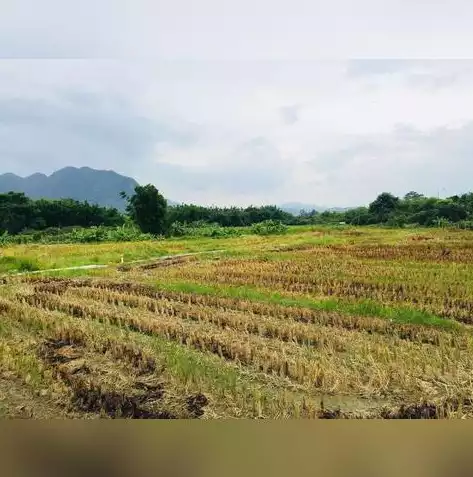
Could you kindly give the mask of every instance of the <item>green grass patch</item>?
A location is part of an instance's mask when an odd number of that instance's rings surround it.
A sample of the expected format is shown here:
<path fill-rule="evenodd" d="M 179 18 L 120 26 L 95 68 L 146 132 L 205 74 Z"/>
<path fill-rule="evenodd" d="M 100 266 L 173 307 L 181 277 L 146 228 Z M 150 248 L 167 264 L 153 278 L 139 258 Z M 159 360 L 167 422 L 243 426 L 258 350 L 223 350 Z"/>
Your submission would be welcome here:
<path fill-rule="evenodd" d="M 21 272 L 35 271 L 39 269 L 39 265 L 35 260 L 28 258 L 23 258 L 12 256 L 4 256 L 0 258 L 0 273 Z"/>
<path fill-rule="evenodd" d="M 389 319 L 396 323 L 440 327 L 447 330 L 463 330 L 465 326 L 455 321 L 446 319 L 427 312 L 408 307 L 389 306 L 370 300 L 365 300 L 356 302 L 330 298 L 319 300 L 301 297 L 288 297 L 278 293 L 266 293 L 251 287 L 228 287 L 206 285 L 184 282 L 177 283 L 157 283 L 158 288 L 173 291 L 230 297 L 293 307 L 307 308 L 320 311 L 331 311 L 346 314 Z"/>

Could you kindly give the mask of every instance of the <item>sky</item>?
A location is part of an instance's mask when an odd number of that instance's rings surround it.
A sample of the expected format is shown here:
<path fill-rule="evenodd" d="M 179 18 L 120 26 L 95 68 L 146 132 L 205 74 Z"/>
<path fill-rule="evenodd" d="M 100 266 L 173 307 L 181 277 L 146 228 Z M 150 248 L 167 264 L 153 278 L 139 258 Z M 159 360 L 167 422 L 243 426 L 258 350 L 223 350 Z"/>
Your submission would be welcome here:
<path fill-rule="evenodd" d="M 11 172 L 24 176 L 36 172 L 50 173 L 68 165 L 110 169 L 135 178 L 141 183 L 153 183 L 171 200 L 205 204 L 240 205 L 296 202 L 339 207 L 367 204 L 385 190 L 401 196 L 412 189 L 430 195 L 448 196 L 473 190 L 473 65 L 471 25 L 473 6 L 462 0 L 424 3 L 400 0 L 347 2 L 241 0 L 237 2 L 208 0 L 188 1 L 103 0 L 83 2 L 2 0 L 0 11 L 0 173 Z"/>

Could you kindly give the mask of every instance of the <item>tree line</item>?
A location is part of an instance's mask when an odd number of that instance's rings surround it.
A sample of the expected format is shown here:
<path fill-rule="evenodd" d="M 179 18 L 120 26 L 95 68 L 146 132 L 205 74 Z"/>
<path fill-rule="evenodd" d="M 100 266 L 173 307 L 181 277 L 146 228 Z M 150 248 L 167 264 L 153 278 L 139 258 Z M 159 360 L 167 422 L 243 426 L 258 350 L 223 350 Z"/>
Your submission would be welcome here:
<path fill-rule="evenodd" d="M 404 226 L 410 224 L 425 226 L 436 226 L 450 223 L 473 229 L 473 193 L 453 196 L 445 199 L 427 197 L 416 192 L 410 192 L 401 198 L 386 192 L 382 193 L 368 206 L 355 208 L 340 212 L 301 211 L 297 217 L 274 206 L 250 207 L 206 207 L 189 204 L 168 206 L 166 200 L 153 185 L 136 186 L 133 196 L 121 195 L 127 202 L 126 212 L 70 199 L 50 200 L 46 199 L 32 200 L 22 193 L 12 192 L 0 195 L 0 233 L 16 234 L 30 230 L 43 230 L 51 228 L 106 226 L 115 227 L 132 221 L 142 232 L 158 235 L 163 235 L 180 224 L 211 224 L 224 227 L 242 227 L 269 221 L 289 225 L 336 223 L 343 222 L 354 225 L 369 225 L 382 224 L 392 226 Z"/>
<path fill-rule="evenodd" d="M 419 193 L 412 191 L 401 198 L 385 191 L 366 207 L 354 208 L 341 213 L 329 212 L 315 215 L 314 222 L 334 222 L 341 221 L 355 225 L 370 225 L 381 224 L 398 227 L 409 225 L 417 225 L 426 227 L 456 224 L 465 228 L 473 228 L 473 192 L 444 198 L 427 197 Z"/>
<path fill-rule="evenodd" d="M 400 198 L 388 192 L 383 192 L 366 207 L 353 208 L 340 212 L 327 211 L 320 213 L 316 211 L 301 211 L 297 217 L 274 206 L 238 208 L 205 207 L 193 205 L 180 205 L 166 208 L 166 201 L 152 185 L 142 187 L 138 185 L 133 196 L 128 198 L 127 212 L 144 232 L 161 233 L 172 224 L 193 223 L 199 222 L 216 224 L 225 227 L 246 226 L 267 221 L 293 225 L 336 223 L 341 222 L 354 225 L 374 225 L 379 224 L 400 227 L 408 225 L 431 226 L 454 224 L 473 229 L 473 193 L 457 195 L 444 199 L 428 197 L 413 191 Z M 146 225 L 139 217 L 146 219 Z"/>
<path fill-rule="evenodd" d="M 12 192 L 0 194 L 0 233 L 17 234 L 26 230 L 42 230 L 54 227 L 88 227 L 101 225 L 114 226 L 123 224 L 125 220 L 124 216 L 118 210 L 69 199 L 51 200 L 46 199 L 32 200 L 23 193 Z"/>
<path fill-rule="evenodd" d="M 207 207 L 190 204 L 183 204 L 172 206 L 167 206 L 166 200 L 153 185 L 135 187 L 135 192 L 131 197 L 121 192 L 121 197 L 127 200 L 126 213 L 140 228 L 145 233 L 163 234 L 172 226 L 178 224 L 194 224 L 198 223 L 218 225 L 224 227 L 243 227 L 267 221 L 279 222 L 288 224 L 297 222 L 296 218 L 291 214 L 284 211 L 275 206 L 248 207 L 244 208 L 232 207 Z"/>
<path fill-rule="evenodd" d="M 120 194 L 127 202 L 126 214 L 112 208 L 95 205 L 70 199 L 51 200 L 47 199 L 34 200 L 27 197 L 24 193 L 12 192 L 0 195 L 0 234 L 6 233 L 14 235 L 27 231 L 39 231 L 54 228 L 106 226 L 113 227 L 119 226 L 131 221 L 144 233 L 163 235 L 174 225 L 204 223 L 225 227 L 248 226 L 270 220 L 288 224 L 295 220 L 294 216 L 274 206 L 250 207 L 245 208 L 231 207 L 206 207 L 189 204 L 184 205 L 168 206 L 165 199 L 153 185 L 137 186 L 133 195 Z"/>

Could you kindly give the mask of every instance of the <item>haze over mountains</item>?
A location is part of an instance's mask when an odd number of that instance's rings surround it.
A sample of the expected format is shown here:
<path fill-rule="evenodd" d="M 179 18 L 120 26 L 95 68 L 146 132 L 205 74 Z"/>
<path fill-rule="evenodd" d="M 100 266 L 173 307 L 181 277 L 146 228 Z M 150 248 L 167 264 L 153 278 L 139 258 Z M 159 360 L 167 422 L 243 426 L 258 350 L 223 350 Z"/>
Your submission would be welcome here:
<path fill-rule="evenodd" d="M 81 201 L 86 201 L 103 206 L 113 207 L 124 211 L 125 201 L 119 197 L 121 191 L 131 194 L 138 183 L 135 179 L 122 175 L 110 170 L 98 170 L 87 167 L 65 167 L 48 176 L 42 173 L 36 173 L 26 177 L 21 177 L 11 173 L 0 174 L 0 193 L 5 193 L 10 191 L 23 192 L 29 197 L 33 199 L 47 198 L 51 199 L 70 198 Z M 315 209 L 319 212 L 330 208 L 315 205 L 296 202 L 291 202 L 279 205 L 282 210 L 297 215 L 302 209 L 308 212 Z M 175 205 L 174 201 L 168 199 L 168 203 Z M 344 210 L 342 209 L 329 209 L 333 210 Z"/>
<path fill-rule="evenodd" d="M 45 198 L 53 199 L 70 198 L 77 200 L 116 208 L 123 210 L 126 202 L 118 196 L 120 192 L 133 193 L 135 186 L 139 184 L 133 179 L 119 174 L 113 171 L 97 170 L 87 167 L 66 167 L 48 175 L 37 173 L 23 178 L 14 174 L 8 173 L 0 175 L 0 194 L 10 191 L 23 192 L 29 197 L 34 199 Z"/>
<path fill-rule="evenodd" d="M 297 215 L 303 210 L 306 212 L 310 212 L 315 209 L 318 212 L 322 212 L 327 210 L 341 212 L 349 209 L 348 208 L 330 207 L 320 205 L 303 203 L 297 202 L 291 202 L 278 205 L 281 209 L 292 214 Z"/>

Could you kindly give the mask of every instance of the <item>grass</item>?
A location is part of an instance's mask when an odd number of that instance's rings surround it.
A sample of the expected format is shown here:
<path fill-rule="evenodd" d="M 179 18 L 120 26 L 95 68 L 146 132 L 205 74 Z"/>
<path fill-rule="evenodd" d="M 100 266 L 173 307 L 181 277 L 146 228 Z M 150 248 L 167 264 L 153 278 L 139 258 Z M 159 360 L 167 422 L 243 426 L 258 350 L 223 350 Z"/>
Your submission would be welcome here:
<path fill-rule="evenodd" d="M 27 258 L 11 256 L 2 256 L 0 259 L 0 273 L 15 272 L 25 272 L 34 271 L 39 269 L 39 265 L 35 260 L 31 258 Z"/>
<path fill-rule="evenodd" d="M 255 418 L 332 417 L 473 417 L 471 374 L 473 370 L 473 265 L 472 232 L 439 230 L 336 227 L 292 227 L 282 236 L 243 235 L 238 237 L 175 239 L 156 241 L 78 245 L 21 245 L 2 248 L 0 271 L 6 275 L 19 271 L 102 263 L 112 265 L 108 269 L 47 272 L 43 275 L 7 277 L 0 286 L 0 393 L 11 379 L 12 390 L 1 404 L 1 415 L 14 415 L 15 399 L 25 401 L 33 416 L 110 417 Z M 112 266 L 127 261 L 218 249 L 224 251 L 144 269 L 139 263 L 124 269 Z"/>
<path fill-rule="evenodd" d="M 237 237 L 205 238 L 207 237 L 173 238 L 165 240 L 111 243 L 81 244 L 44 244 L 10 245 L 0 248 L 3 257 L 8 260 L 24 259 L 33 263 L 39 269 L 63 268 L 97 263 L 97 259 L 102 264 L 118 264 L 123 256 L 125 261 L 131 261 L 173 254 L 219 249 L 224 249 L 230 254 L 249 254 L 283 244 L 287 246 L 316 246 L 349 244 L 353 238 L 352 233 L 358 229 L 323 226 L 294 226 L 289 228 L 287 233 L 283 235 L 263 236 L 249 234 Z M 361 243 L 388 243 L 400 241 L 414 232 L 410 231 L 395 231 L 387 233 L 382 229 L 366 229 L 361 237 L 354 237 Z M 11 267 L 3 270 L 11 271 Z"/>
<path fill-rule="evenodd" d="M 285 296 L 279 293 L 266 293 L 250 287 L 224 287 L 181 282 L 182 283 L 160 283 L 156 285 L 158 289 L 206 295 L 212 295 L 236 298 L 291 307 L 304 308 L 321 311 L 330 311 L 353 315 L 385 318 L 397 323 L 415 324 L 426 326 L 435 326 L 449 330 L 457 330 L 465 328 L 459 323 L 408 307 L 392 307 L 369 300 L 365 300 L 357 302 L 351 302 L 334 299 L 324 299 L 318 300 L 301 297 L 295 298 Z"/>

